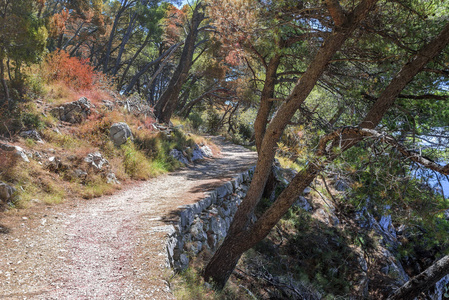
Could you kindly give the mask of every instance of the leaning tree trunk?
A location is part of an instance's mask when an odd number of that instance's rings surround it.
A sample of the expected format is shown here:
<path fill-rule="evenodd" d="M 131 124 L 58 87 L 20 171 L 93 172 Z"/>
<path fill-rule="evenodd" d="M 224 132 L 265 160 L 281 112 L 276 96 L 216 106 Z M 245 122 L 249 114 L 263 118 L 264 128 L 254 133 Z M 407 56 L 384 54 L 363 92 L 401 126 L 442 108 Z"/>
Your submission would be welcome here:
<path fill-rule="evenodd" d="M 227 235 L 222 244 L 206 267 L 204 274 L 205 279 L 213 282 L 219 289 L 223 288 L 243 252 L 249 249 L 266 236 L 277 221 L 269 217 L 267 220 L 269 225 L 259 228 L 250 225 L 250 218 L 261 197 L 271 170 L 271 166 L 275 156 L 277 143 L 288 123 L 315 86 L 331 59 L 374 6 L 377 0 L 364 0 L 356 8 L 345 20 L 329 37 L 323 44 L 304 74 L 298 81 L 288 98 L 284 101 L 268 126 L 267 126 L 258 151 L 258 159 L 252 181 L 246 196 L 235 215 Z M 254 230 L 259 230 L 259 235 L 253 235 Z M 304 174 L 306 178 L 311 174 Z M 297 193 L 303 191 L 298 189 Z"/>
<path fill-rule="evenodd" d="M 428 268 L 424 271 L 413 278 L 398 289 L 391 295 L 387 299 L 389 300 L 414 299 L 422 293 L 427 291 L 431 287 L 432 287 L 440 280 L 445 276 L 449 274 L 449 254 L 433 264 Z"/>
<path fill-rule="evenodd" d="M 348 35 L 337 37 L 338 32 L 333 35 L 336 40 L 329 39 L 318 53 L 311 65 L 302 78 L 305 78 L 305 83 L 300 79 L 288 99 L 283 103 L 267 129 L 261 145 L 261 149 L 253 179 L 247 195 L 237 211 L 228 233 L 222 244 L 206 267 L 204 274 L 205 279 L 215 283 L 217 288 L 223 288 L 243 252 L 249 249 L 266 236 L 290 207 L 297 198 L 327 164 L 337 157 L 338 153 L 326 153 L 327 141 L 325 136 L 316 153 L 317 159 L 309 163 L 307 168 L 297 174 L 289 185 L 279 196 L 276 200 L 259 218 L 255 224 L 251 225 L 249 218 L 257 204 L 271 168 L 271 164 L 274 158 L 275 145 L 287 123 L 300 106 L 295 106 L 293 112 L 287 108 L 294 102 L 302 103 L 310 91 L 308 84 L 315 84 L 318 79 L 317 73 L 322 74 L 319 70 L 310 71 L 313 65 L 325 67 L 324 59 L 330 59 L 330 50 L 337 51 Z M 442 31 L 433 41 L 426 45 L 403 67 L 387 87 L 371 109 L 361 125 L 373 128 L 378 125 L 383 115 L 393 104 L 394 100 L 405 87 L 423 67 L 445 48 L 449 42 L 449 24 L 447 24 Z M 355 12 L 358 17 L 363 18 L 374 5 L 376 1 L 368 1 L 360 3 L 366 7 L 361 11 L 357 8 Z M 307 95 L 294 93 L 302 90 L 308 90 Z M 349 150 L 348 146 L 341 150 Z M 346 35 L 353 31 L 347 30 Z M 326 50 L 326 46 L 331 48 Z M 316 78 L 311 78 L 314 74 Z"/>
<path fill-rule="evenodd" d="M 156 104 L 155 109 L 155 113 L 159 121 L 165 123 L 169 123 L 172 115 L 175 110 L 178 103 L 178 97 L 182 87 L 186 80 L 191 67 L 195 48 L 195 44 L 198 33 L 198 27 L 205 17 L 204 12 L 200 12 L 203 6 L 202 3 L 198 3 L 193 12 L 190 28 L 190 30 L 185 41 L 184 47 L 177 67 L 170 81 L 168 86 Z"/>

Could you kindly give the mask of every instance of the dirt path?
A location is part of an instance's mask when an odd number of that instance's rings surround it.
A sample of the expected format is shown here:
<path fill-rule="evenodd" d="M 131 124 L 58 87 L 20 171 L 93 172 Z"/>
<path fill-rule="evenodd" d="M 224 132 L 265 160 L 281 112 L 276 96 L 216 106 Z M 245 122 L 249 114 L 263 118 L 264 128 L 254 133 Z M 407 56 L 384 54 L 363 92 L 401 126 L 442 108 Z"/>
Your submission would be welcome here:
<path fill-rule="evenodd" d="M 222 157 L 208 160 L 188 168 L 144 182 L 127 187 L 115 195 L 102 197 L 92 200 L 71 200 L 61 205 L 49 207 L 43 206 L 23 211 L 13 215 L 0 214 L 0 299 L 174 299 L 165 281 L 170 275 L 170 271 L 165 268 L 165 237 L 180 205 L 189 204 L 202 198 L 204 192 L 222 184 L 236 174 L 248 168 L 255 163 L 255 154 L 242 147 L 226 143 L 219 139 L 214 140 L 222 149 Z"/>

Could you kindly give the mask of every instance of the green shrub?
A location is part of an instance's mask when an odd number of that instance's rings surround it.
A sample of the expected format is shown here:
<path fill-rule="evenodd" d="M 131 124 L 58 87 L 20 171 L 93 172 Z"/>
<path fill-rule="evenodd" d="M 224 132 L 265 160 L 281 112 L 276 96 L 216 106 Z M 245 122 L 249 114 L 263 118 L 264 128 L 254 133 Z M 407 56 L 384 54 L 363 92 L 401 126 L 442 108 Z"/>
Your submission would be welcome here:
<path fill-rule="evenodd" d="M 207 132 L 211 134 L 216 133 L 218 132 L 221 126 L 221 117 L 217 112 L 212 109 L 209 109 L 207 112 L 207 118 L 205 123 L 206 129 Z"/>
<path fill-rule="evenodd" d="M 36 113 L 28 112 L 24 112 L 26 113 L 21 114 L 21 120 L 25 128 L 29 128 L 38 129 L 38 130 L 44 128 L 44 123 L 41 119 L 40 115 Z"/>
<path fill-rule="evenodd" d="M 201 113 L 197 112 L 193 112 L 188 116 L 188 121 L 189 119 L 190 123 L 194 130 L 198 130 L 200 126 L 202 126 L 204 123 L 204 121 L 201 116 Z"/>
<path fill-rule="evenodd" d="M 130 140 L 128 142 L 122 145 L 121 148 L 123 152 L 123 164 L 125 171 L 131 178 L 136 179 L 148 179 L 152 174 L 152 167 L 150 162 L 146 156 L 141 152 L 136 149 L 134 144 Z"/>

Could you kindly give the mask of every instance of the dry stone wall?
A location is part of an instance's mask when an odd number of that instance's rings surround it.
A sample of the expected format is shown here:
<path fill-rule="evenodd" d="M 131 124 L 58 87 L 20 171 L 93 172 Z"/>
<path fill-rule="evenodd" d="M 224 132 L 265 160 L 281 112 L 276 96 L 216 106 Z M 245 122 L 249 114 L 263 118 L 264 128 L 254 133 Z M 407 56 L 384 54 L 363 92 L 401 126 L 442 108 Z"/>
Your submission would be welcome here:
<path fill-rule="evenodd" d="M 168 265 L 178 271 L 188 268 L 189 258 L 195 256 L 201 251 L 206 249 L 214 252 L 226 235 L 234 215 L 238 207 L 245 196 L 252 178 L 254 168 L 251 169 L 236 176 L 230 181 L 211 192 L 207 193 L 206 197 L 194 204 L 180 207 L 180 215 L 178 223 L 174 225 L 171 233 L 169 234 L 166 246 L 168 257 Z"/>

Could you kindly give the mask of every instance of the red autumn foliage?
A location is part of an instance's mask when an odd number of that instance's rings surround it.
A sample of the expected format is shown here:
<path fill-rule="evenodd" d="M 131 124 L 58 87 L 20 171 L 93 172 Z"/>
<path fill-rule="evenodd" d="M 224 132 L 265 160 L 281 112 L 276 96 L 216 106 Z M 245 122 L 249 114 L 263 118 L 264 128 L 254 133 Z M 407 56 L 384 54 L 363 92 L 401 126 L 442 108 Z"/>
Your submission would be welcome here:
<path fill-rule="evenodd" d="M 163 38 L 166 45 L 171 46 L 179 42 L 184 32 L 183 26 L 187 23 L 187 13 L 188 7 L 186 6 L 181 9 L 179 9 L 173 5 L 170 5 L 167 13 L 166 17 L 163 22 L 164 26 L 164 34 Z"/>
<path fill-rule="evenodd" d="M 43 74 L 47 80 L 52 82 L 57 81 L 63 82 L 68 86 L 76 90 L 86 89 L 90 89 L 93 87 L 96 74 L 92 67 L 89 63 L 89 59 L 80 59 L 76 57 L 70 57 L 63 49 L 52 53 L 48 54 L 43 65 Z"/>
<path fill-rule="evenodd" d="M 49 30 L 50 36 L 55 37 L 56 37 L 64 32 L 66 28 L 66 23 L 70 16 L 69 15 L 69 11 L 65 9 L 58 13 L 55 14 L 50 18 L 49 23 Z"/>

